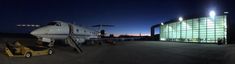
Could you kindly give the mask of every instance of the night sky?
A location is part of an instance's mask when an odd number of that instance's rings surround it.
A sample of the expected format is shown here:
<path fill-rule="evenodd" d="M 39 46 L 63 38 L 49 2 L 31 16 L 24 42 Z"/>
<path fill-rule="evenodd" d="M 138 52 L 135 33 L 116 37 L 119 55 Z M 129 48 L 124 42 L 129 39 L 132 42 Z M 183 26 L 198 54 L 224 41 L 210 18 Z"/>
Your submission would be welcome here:
<path fill-rule="evenodd" d="M 108 33 L 121 34 L 140 34 L 138 33 L 149 34 L 150 32 L 150 27 L 155 24 L 169 20 L 181 16 L 193 14 L 197 13 L 206 14 L 212 9 L 217 12 L 221 12 L 228 11 L 232 16 L 234 9 L 233 4 L 234 2 L 227 0 L 170 0 L 36 0 L 38 1 L 30 0 L 1 0 L 0 3 L 0 32 L 12 32 L 16 33 L 19 32 L 24 33 L 28 33 L 32 28 L 21 28 L 14 26 L 17 24 L 40 24 L 44 25 L 51 21 L 59 20 L 67 22 L 79 24 L 85 26 L 89 26 L 99 24 L 106 24 L 115 25 L 115 27 L 111 27 L 107 28 Z"/>

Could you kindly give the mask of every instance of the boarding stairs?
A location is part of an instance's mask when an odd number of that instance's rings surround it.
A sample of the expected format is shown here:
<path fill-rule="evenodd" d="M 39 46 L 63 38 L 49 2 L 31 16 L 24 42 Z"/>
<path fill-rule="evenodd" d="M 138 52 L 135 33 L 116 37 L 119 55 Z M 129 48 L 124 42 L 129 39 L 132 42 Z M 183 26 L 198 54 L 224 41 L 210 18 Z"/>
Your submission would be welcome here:
<path fill-rule="evenodd" d="M 65 39 L 66 43 L 67 43 L 77 51 L 77 52 L 82 53 L 83 52 L 81 48 L 80 49 L 80 44 L 78 43 L 77 42 L 73 32 L 73 27 L 70 23 L 69 25 L 69 34 L 67 38 Z"/>

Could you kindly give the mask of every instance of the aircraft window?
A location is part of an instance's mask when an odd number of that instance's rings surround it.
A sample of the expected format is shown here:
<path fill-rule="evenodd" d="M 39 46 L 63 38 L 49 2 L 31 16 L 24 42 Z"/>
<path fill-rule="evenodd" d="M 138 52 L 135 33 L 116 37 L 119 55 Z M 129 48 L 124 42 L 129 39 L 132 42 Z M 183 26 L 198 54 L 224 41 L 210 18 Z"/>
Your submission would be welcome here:
<path fill-rule="evenodd" d="M 61 26 L 61 24 L 56 22 L 51 22 L 46 25 L 52 25 Z"/>
<path fill-rule="evenodd" d="M 59 23 L 57 23 L 56 26 L 61 26 L 61 24 Z"/>
<path fill-rule="evenodd" d="M 76 29 L 77 32 L 79 32 L 79 29 Z"/>
<path fill-rule="evenodd" d="M 51 22 L 46 25 L 56 25 L 58 23 L 54 22 Z"/>

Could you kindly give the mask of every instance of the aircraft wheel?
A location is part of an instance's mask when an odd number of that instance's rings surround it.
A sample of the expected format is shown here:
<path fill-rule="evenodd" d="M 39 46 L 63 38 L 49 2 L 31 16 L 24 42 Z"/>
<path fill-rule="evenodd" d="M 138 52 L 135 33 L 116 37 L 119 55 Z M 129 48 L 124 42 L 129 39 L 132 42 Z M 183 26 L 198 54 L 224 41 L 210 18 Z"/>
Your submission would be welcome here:
<path fill-rule="evenodd" d="M 52 55 L 53 54 L 53 50 L 51 49 L 48 50 L 48 55 Z"/>
<path fill-rule="evenodd" d="M 25 55 L 26 58 L 30 58 L 32 55 L 33 54 L 29 52 L 28 51 Z"/>

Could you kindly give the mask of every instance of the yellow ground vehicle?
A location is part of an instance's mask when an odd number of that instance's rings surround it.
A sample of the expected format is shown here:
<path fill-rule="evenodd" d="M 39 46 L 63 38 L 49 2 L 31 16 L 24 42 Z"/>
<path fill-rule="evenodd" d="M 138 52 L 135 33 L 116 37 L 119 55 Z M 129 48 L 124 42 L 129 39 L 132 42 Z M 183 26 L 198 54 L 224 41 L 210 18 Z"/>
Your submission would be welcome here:
<path fill-rule="evenodd" d="M 18 41 L 14 42 L 13 44 L 11 43 L 6 43 L 5 52 L 8 56 L 13 57 L 24 57 L 28 58 L 32 56 L 46 55 L 50 55 L 54 53 L 53 52 L 52 48 L 41 46 L 25 46 L 21 45 Z"/>

